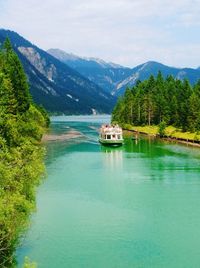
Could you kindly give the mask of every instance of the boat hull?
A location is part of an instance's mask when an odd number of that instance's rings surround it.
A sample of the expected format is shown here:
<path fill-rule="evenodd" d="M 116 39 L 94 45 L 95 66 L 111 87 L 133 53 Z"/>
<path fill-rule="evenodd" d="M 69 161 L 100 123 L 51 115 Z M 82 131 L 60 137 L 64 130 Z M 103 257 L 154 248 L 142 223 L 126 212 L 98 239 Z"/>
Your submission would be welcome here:
<path fill-rule="evenodd" d="M 105 146 L 122 146 L 123 144 L 123 140 L 111 140 L 99 139 L 99 143 L 100 143 Z"/>

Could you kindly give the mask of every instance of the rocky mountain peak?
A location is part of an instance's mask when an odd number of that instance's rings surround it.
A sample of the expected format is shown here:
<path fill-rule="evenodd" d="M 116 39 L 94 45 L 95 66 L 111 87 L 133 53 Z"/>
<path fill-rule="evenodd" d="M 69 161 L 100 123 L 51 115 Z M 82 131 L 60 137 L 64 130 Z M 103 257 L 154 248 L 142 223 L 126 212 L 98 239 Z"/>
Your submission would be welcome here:
<path fill-rule="evenodd" d="M 45 107 L 48 111 L 56 113 L 75 114 L 93 114 L 94 110 L 98 113 L 110 113 L 117 99 L 109 93 L 104 91 L 103 89 L 95 84 L 75 70 L 36 46 L 16 33 L 11 31 L 4 30 L 0 30 L 0 41 L 1 45 L 5 40 L 7 36 L 10 39 L 14 49 L 18 55 L 24 67 L 30 86 L 30 91 L 35 102 Z M 71 60 L 74 56 L 70 55 Z"/>

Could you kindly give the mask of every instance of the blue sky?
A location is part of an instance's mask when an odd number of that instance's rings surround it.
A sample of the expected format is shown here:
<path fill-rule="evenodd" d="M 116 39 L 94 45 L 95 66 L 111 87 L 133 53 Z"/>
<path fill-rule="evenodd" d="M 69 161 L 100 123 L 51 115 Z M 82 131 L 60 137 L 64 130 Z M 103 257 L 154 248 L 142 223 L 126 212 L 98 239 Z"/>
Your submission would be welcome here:
<path fill-rule="evenodd" d="M 132 67 L 150 60 L 158 61 L 171 66 L 197 68 L 200 64 L 200 0 L 177 0 L 175 1 L 167 0 L 83 0 L 17 0 L 0 0 L 0 27 L 13 30 L 17 32 L 35 44 L 44 49 L 53 48 L 60 48 L 67 52 L 76 54 L 81 56 L 96 57 L 109 61 Z"/>

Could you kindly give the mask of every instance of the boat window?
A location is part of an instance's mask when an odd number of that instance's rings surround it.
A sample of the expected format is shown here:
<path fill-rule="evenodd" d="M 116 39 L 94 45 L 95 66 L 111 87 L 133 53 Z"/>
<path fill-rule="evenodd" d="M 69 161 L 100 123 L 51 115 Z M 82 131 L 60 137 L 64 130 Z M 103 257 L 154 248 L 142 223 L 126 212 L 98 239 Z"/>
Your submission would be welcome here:
<path fill-rule="evenodd" d="M 111 139 L 111 135 L 107 135 L 107 139 Z"/>
<path fill-rule="evenodd" d="M 121 137 L 122 136 L 118 135 L 118 139 L 121 139 Z"/>
<path fill-rule="evenodd" d="M 114 140 L 116 137 L 115 133 L 112 137 L 113 137 Z"/>

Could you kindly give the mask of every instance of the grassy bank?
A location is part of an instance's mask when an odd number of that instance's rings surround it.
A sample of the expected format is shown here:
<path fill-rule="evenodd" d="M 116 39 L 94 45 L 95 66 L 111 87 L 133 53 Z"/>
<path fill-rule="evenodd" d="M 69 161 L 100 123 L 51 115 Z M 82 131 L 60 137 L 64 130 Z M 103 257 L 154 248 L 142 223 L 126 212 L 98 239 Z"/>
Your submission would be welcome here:
<path fill-rule="evenodd" d="M 176 128 L 172 126 L 169 126 L 165 128 L 164 133 L 165 133 L 164 138 L 173 139 L 180 141 L 194 143 L 199 144 L 200 142 L 200 135 L 199 133 L 183 132 L 179 129 Z M 143 134 L 155 136 L 159 136 L 159 127 L 157 126 L 135 126 L 128 124 L 123 124 L 123 129 L 129 130 L 131 131 L 138 132 Z"/>

